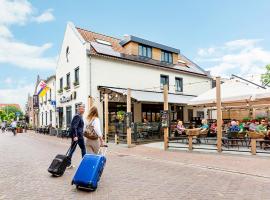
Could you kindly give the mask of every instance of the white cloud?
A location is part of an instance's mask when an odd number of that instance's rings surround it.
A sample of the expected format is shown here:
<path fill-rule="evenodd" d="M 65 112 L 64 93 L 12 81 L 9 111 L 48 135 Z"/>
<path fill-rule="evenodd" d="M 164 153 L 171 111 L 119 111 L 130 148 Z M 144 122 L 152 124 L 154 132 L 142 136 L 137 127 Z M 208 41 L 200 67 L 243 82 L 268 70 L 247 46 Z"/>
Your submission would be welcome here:
<path fill-rule="evenodd" d="M 261 74 L 265 72 L 264 66 L 270 63 L 270 51 L 263 49 L 260 44 L 261 39 L 241 39 L 227 42 L 220 46 L 207 48 L 198 50 L 198 55 L 197 62 L 205 64 L 201 65 L 208 65 L 206 68 L 211 71 L 211 74 L 215 76 L 217 75 L 222 76 L 229 76 L 234 73 L 241 76 L 246 77 L 252 74 L 257 75 Z"/>
<path fill-rule="evenodd" d="M 11 89 L 0 89 L 0 95 L 1 103 L 16 103 L 20 104 L 21 108 L 24 108 L 27 99 L 28 93 L 32 94 L 33 92 L 34 85 L 28 84 L 30 85 L 19 85 L 18 87 Z"/>
<path fill-rule="evenodd" d="M 8 77 L 4 79 L 4 83 L 7 84 L 11 84 L 13 81 L 13 79 L 9 77 Z"/>
<path fill-rule="evenodd" d="M 26 0 L 16 0 L 12 1 L 6 0 L 0 0 L 0 24 L 9 25 L 14 24 L 18 24 L 23 25 L 33 13 L 33 8 L 30 3 Z"/>
<path fill-rule="evenodd" d="M 35 21 L 39 23 L 47 22 L 55 20 L 54 19 L 54 17 L 52 13 L 53 10 L 51 9 L 49 9 L 47 10 L 39 16 L 35 17 L 34 20 Z"/>
<path fill-rule="evenodd" d="M 0 38 L 12 38 L 13 36 L 13 35 L 7 27 L 3 25 L 0 25 Z"/>
<path fill-rule="evenodd" d="M 43 55 L 49 48 L 53 45 L 49 43 L 39 46 L 26 44 L 24 43 L 14 41 L 7 39 L 1 39 L 0 37 L 0 63 L 9 63 L 17 66 L 22 68 L 35 69 L 54 69 L 56 64 L 56 58 L 54 57 L 44 57 Z"/>
<path fill-rule="evenodd" d="M 22 42 L 18 41 L 13 35 L 9 28 L 10 26 L 15 25 L 26 25 L 27 22 L 35 21 L 39 23 L 49 21 L 54 19 L 54 16 L 52 14 L 52 9 L 47 10 L 39 16 L 36 17 L 34 14 L 36 9 L 32 7 L 31 3 L 26 0 L 16 0 L 12 1 L 4 0 L 0 0 L 0 63 L 5 63 L 12 64 L 19 67 L 23 68 L 34 69 L 53 69 L 56 64 L 56 57 L 48 57 L 44 56 L 47 50 L 51 48 L 52 44 L 48 43 L 38 46 L 39 45 L 32 45 Z"/>

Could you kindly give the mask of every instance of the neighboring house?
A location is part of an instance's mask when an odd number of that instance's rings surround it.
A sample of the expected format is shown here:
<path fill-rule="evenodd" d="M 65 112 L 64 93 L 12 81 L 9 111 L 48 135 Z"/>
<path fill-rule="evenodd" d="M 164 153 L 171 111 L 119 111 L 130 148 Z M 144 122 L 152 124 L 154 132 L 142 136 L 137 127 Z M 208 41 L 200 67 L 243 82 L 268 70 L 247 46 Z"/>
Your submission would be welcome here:
<path fill-rule="evenodd" d="M 75 27 L 72 23 L 68 23 L 66 29 L 56 71 L 56 77 L 58 122 L 59 126 L 64 128 L 70 125 L 72 117 L 75 113 L 78 105 L 83 104 L 86 106 L 86 112 L 84 117 L 86 117 L 90 104 L 97 105 L 102 123 L 104 117 L 103 102 L 103 93 L 109 93 L 109 122 L 115 122 L 117 111 L 126 110 L 125 96 L 127 87 L 131 89 L 133 118 L 135 122 L 141 122 L 145 118 L 149 121 L 156 121 L 160 120 L 160 111 L 163 110 L 162 98 L 163 84 L 169 84 L 169 109 L 173 111 L 172 120 L 182 120 L 187 122 L 193 117 L 199 116 L 206 117 L 206 110 L 202 109 L 197 109 L 187 106 L 189 100 L 194 97 L 208 90 L 212 87 L 212 80 L 208 73 L 183 55 L 178 49 L 133 36 L 126 36 L 122 39 L 112 37 Z"/>
<path fill-rule="evenodd" d="M 43 127 L 48 126 L 56 127 L 57 123 L 55 122 L 57 121 L 56 116 L 56 89 L 55 91 L 56 85 L 56 79 L 54 74 L 53 76 L 51 76 L 46 80 L 45 81 L 48 88 L 49 86 L 49 89 L 44 97 L 39 97 L 39 127 Z"/>
<path fill-rule="evenodd" d="M 32 96 L 29 94 L 28 93 L 28 97 L 25 110 L 25 114 L 28 119 L 29 126 L 32 127 L 33 127 L 34 119 L 34 115 L 33 100 L 33 96 Z"/>
<path fill-rule="evenodd" d="M 0 102 L 0 110 L 8 106 L 12 106 L 17 108 L 17 109 L 21 110 L 20 105 L 18 104 L 1 104 Z"/>

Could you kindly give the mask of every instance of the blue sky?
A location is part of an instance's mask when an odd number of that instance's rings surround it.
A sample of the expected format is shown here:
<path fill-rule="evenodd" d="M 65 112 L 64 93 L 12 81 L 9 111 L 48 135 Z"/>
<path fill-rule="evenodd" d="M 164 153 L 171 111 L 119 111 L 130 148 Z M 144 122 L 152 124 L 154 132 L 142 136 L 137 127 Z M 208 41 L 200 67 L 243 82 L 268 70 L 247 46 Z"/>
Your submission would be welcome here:
<path fill-rule="evenodd" d="M 270 14 L 270 1 L 266 0 L 255 1 L 249 0 L 228 0 L 224 1 L 208 0 L 201 1 L 193 0 L 169 0 L 165 1 L 157 0 L 138 0 L 134 1 L 122 0 L 108 1 L 110 0 L 73 1 L 37 0 L 33 1 L 21 0 L 10 1 L 0 0 L 0 102 L 7 102 L 24 104 L 28 92 L 33 92 L 33 85 L 38 73 L 43 79 L 54 73 L 57 58 L 61 45 L 67 21 L 72 21 L 76 26 L 121 38 L 125 34 L 130 34 L 178 48 L 186 56 L 197 62 L 204 69 L 211 70 L 213 75 L 228 76 L 233 73 L 249 77 L 263 73 L 263 67 L 270 62 L 270 28 L 269 24 Z"/>

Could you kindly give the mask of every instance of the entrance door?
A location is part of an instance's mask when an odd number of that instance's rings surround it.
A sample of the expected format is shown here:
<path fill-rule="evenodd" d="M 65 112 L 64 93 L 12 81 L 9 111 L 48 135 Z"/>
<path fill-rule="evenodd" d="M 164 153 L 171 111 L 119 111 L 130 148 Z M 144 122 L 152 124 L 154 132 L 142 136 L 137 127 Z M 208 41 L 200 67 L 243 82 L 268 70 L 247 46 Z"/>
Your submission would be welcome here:
<path fill-rule="evenodd" d="M 193 109 L 188 109 L 188 118 L 189 122 L 191 122 L 193 117 Z"/>

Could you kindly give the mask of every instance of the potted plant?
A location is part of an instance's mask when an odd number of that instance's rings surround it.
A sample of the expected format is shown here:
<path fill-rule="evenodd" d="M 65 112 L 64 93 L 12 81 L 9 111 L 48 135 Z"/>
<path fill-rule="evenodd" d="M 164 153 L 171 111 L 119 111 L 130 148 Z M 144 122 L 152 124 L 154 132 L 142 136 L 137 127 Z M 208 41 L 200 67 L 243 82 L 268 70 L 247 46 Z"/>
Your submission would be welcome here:
<path fill-rule="evenodd" d="M 124 111 L 118 111 L 117 114 L 117 119 L 120 121 L 118 122 L 123 122 L 125 113 Z"/>
<path fill-rule="evenodd" d="M 60 95 L 63 91 L 63 89 L 59 89 L 58 92 Z"/>
<path fill-rule="evenodd" d="M 65 90 L 69 90 L 71 88 L 67 86 L 64 87 Z"/>
<path fill-rule="evenodd" d="M 79 82 L 78 81 L 74 81 L 73 84 L 74 86 L 78 86 L 79 84 Z"/>

